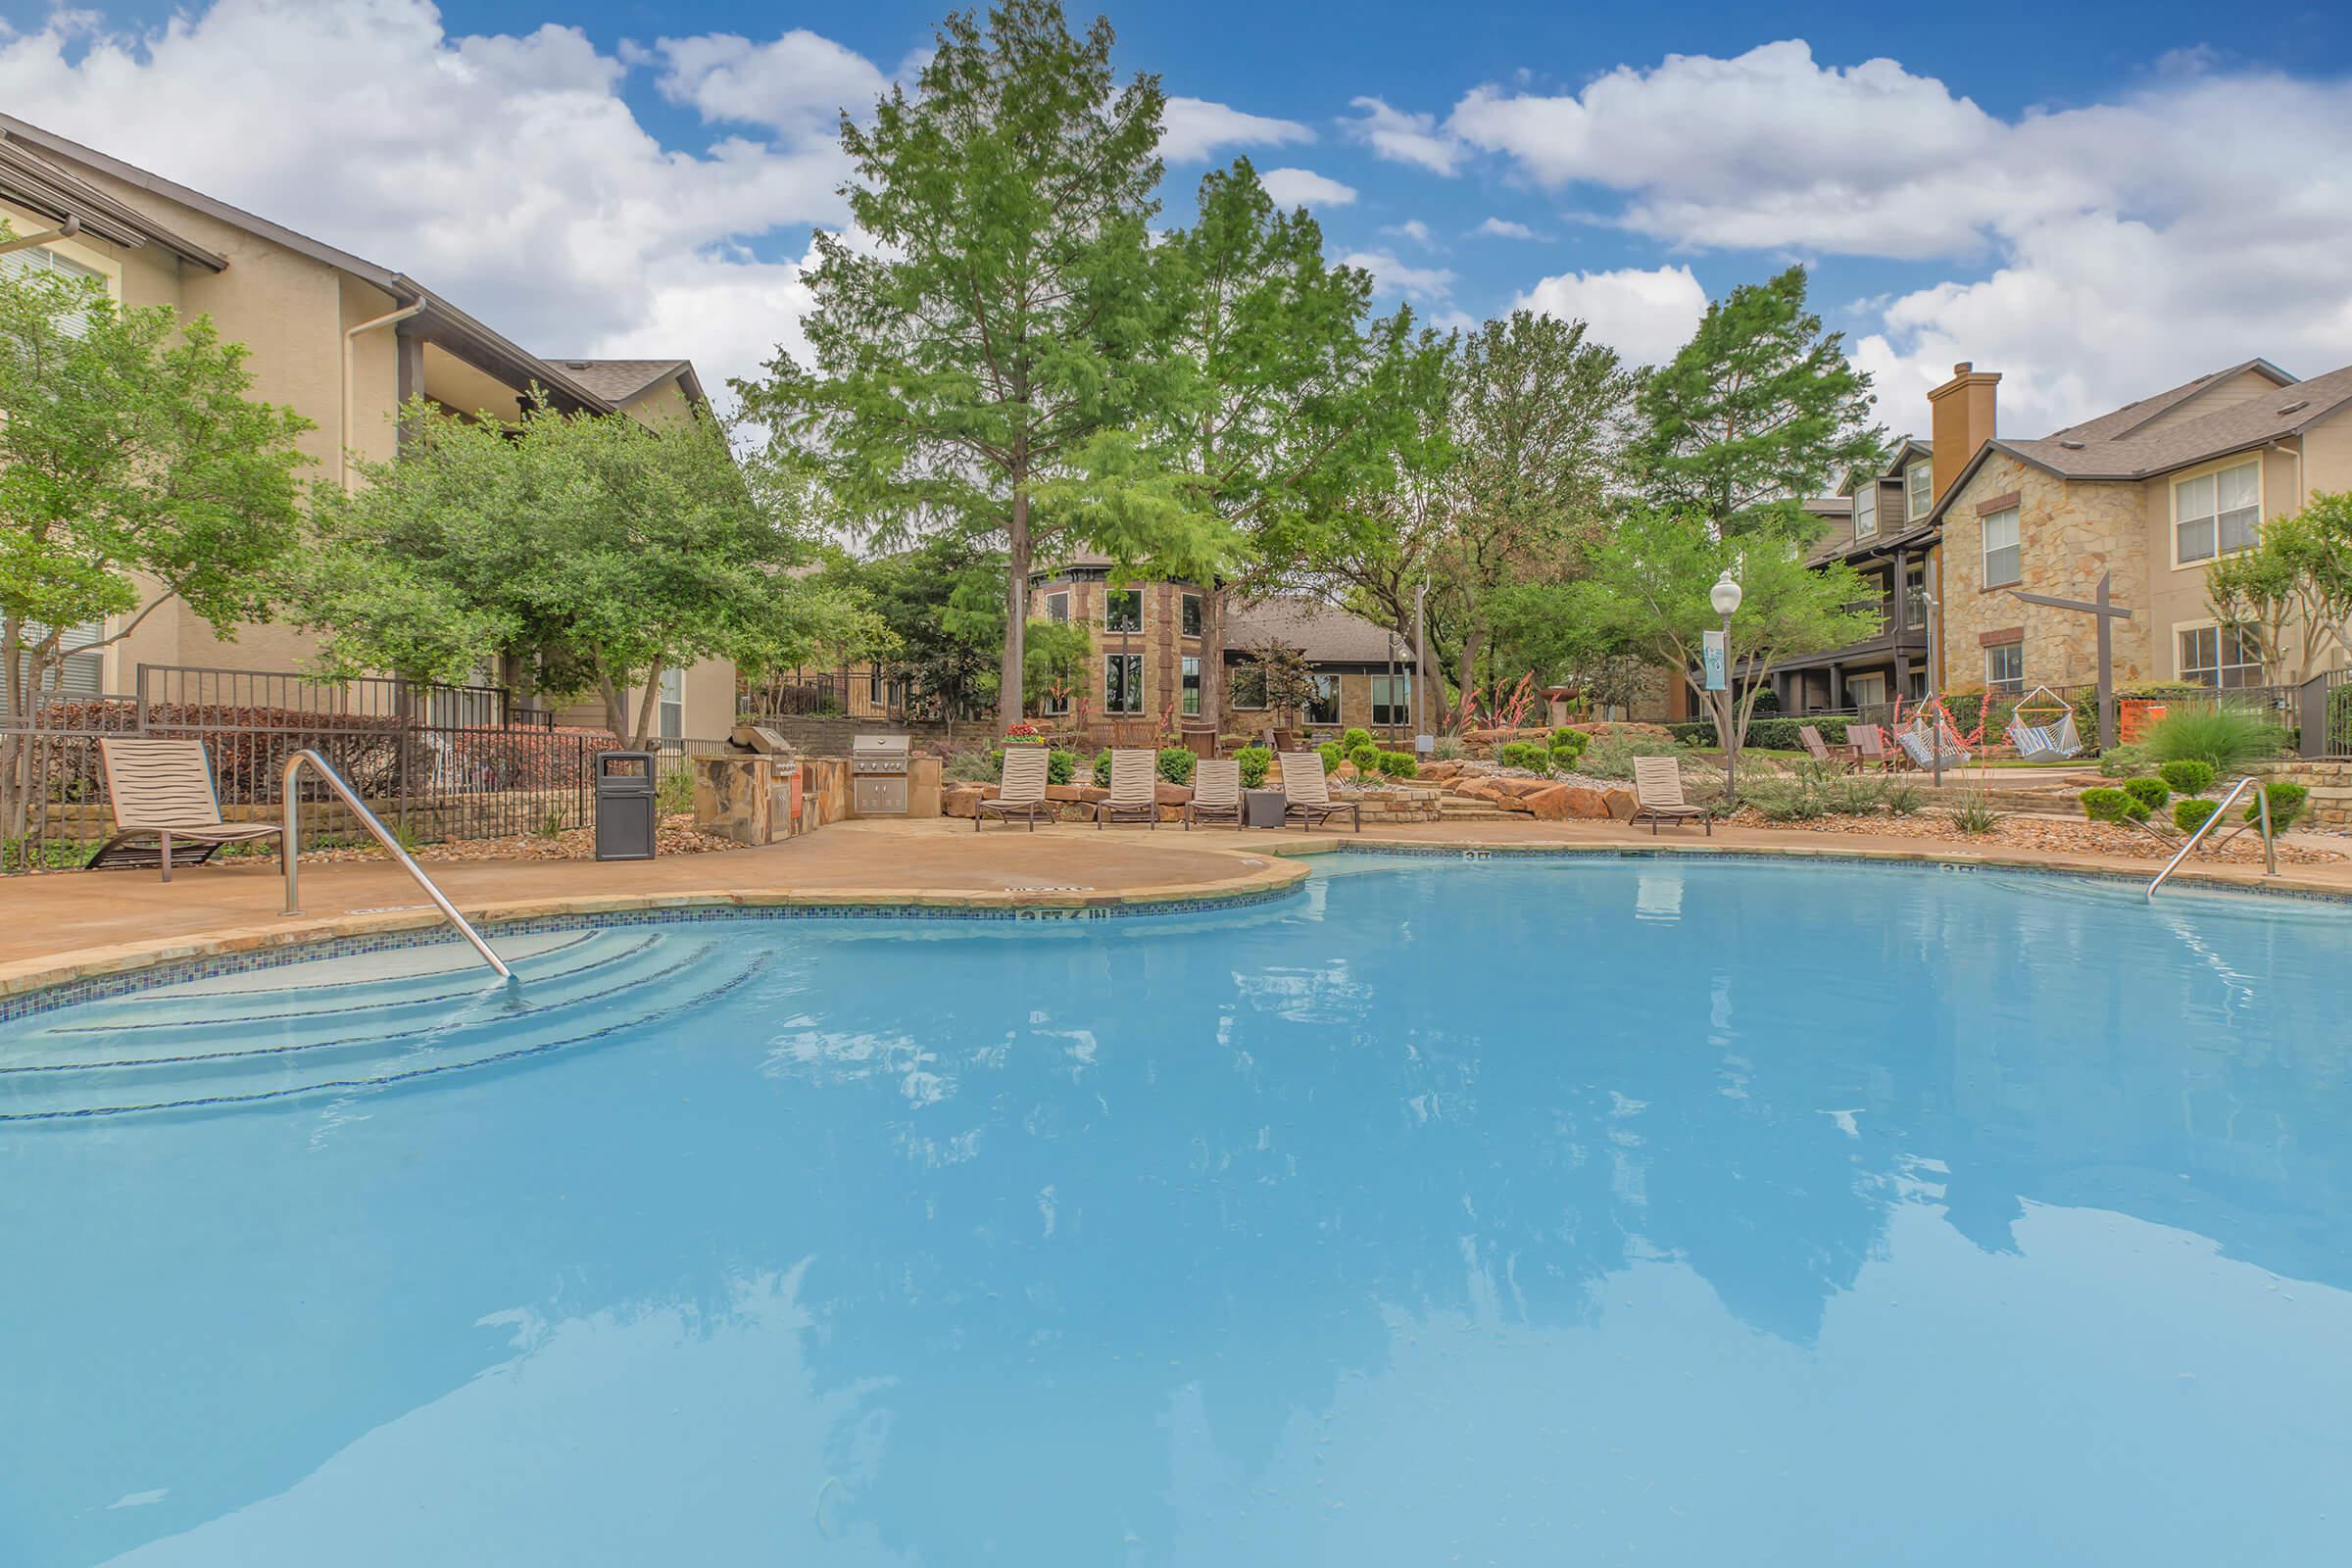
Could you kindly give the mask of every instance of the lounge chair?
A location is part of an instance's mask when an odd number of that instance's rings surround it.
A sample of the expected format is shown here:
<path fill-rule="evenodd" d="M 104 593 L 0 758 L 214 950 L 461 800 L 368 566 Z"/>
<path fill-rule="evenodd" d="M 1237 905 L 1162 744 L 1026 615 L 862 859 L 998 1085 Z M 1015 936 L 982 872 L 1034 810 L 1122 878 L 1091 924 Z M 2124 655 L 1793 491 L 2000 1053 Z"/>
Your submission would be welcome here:
<path fill-rule="evenodd" d="M 225 844 L 277 838 L 281 871 L 285 856 L 281 826 L 268 823 L 226 823 L 221 815 L 209 757 L 203 741 L 109 738 L 99 742 L 116 832 L 86 862 L 85 867 L 161 865 L 161 880 L 170 882 L 174 864 L 201 864 Z M 150 837 L 158 841 L 154 849 L 130 846 Z"/>
<path fill-rule="evenodd" d="M 1283 786 L 1286 798 L 1285 822 L 1297 818 L 1310 833 L 1318 823 L 1345 812 L 1350 816 L 1356 832 L 1361 833 L 1360 804 L 1352 802 L 1334 802 L 1329 796 L 1327 775 L 1322 756 L 1317 751 L 1280 753 Z"/>
<path fill-rule="evenodd" d="M 1196 767 L 1192 799 L 1185 808 L 1185 826 L 1189 830 L 1195 821 L 1230 821 L 1237 827 L 1243 824 L 1239 761 L 1227 760 L 1200 760 Z"/>
<path fill-rule="evenodd" d="M 1892 770 L 1900 765 L 1897 755 L 1888 752 L 1882 727 L 1874 723 L 1855 723 L 1847 726 L 1847 741 L 1852 750 L 1857 767 Z"/>
<path fill-rule="evenodd" d="M 1152 752 L 1140 749 L 1113 749 L 1108 800 L 1095 804 L 1095 818 L 1099 829 L 1111 820 L 1146 821 L 1155 829 L 1158 819 L 1156 758 Z"/>
<path fill-rule="evenodd" d="M 1850 771 L 1860 765 L 1850 755 L 1842 757 L 1833 754 L 1816 725 L 1806 724 L 1798 726 L 1797 732 L 1800 740 L 1812 760 L 1818 762 Z"/>
<path fill-rule="evenodd" d="M 1704 824 L 1707 836 L 1711 837 L 1713 815 L 1705 808 L 1690 805 L 1684 798 L 1679 762 L 1673 758 L 1639 758 L 1634 760 L 1637 807 L 1631 820 L 1635 822 L 1649 819 L 1655 837 L 1660 822 L 1698 819 Z"/>
<path fill-rule="evenodd" d="M 993 818 L 1008 822 L 1017 818 L 1026 821 L 1032 833 L 1039 820 L 1053 820 L 1057 808 L 1046 799 L 1050 762 L 1049 750 L 1043 746 L 1009 745 L 1004 749 L 999 796 L 978 802 L 973 821 L 977 832 L 985 819 Z"/>

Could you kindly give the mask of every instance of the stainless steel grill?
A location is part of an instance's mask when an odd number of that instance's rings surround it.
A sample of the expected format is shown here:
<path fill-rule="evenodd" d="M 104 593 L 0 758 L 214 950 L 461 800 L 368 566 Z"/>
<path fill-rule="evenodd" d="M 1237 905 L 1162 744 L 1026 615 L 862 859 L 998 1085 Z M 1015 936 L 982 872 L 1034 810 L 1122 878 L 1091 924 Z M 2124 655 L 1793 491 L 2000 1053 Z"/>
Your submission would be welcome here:
<path fill-rule="evenodd" d="M 881 734 L 855 736 L 851 760 L 853 811 L 858 816 L 906 815 L 908 809 L 908 779 L 909 736 Z"/>

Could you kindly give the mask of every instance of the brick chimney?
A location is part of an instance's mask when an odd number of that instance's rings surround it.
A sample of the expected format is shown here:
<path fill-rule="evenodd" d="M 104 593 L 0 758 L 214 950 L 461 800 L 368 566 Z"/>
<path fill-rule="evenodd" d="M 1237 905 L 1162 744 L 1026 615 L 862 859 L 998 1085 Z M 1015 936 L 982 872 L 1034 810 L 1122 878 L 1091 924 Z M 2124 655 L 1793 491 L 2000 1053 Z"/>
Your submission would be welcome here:
<path fill-rule="evenodd" d="M 1954 365 L 1952 378 L 1930 392 L 1935 498 L 1940 501 L 1976 453 L 1995 434 L 1996 388 L 2000 372 L 1976 372 L 1970 361 Z"/>

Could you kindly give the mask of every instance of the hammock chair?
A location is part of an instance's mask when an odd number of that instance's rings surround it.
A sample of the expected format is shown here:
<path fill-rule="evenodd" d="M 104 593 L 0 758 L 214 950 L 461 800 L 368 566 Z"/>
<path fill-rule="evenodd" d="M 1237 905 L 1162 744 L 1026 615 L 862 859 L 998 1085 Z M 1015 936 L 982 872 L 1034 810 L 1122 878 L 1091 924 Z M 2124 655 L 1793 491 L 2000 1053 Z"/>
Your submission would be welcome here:
<path fill-rule="evenodd" d="M 2083 750 L 2073 708 L 2045 686 L 2037 686 L 2018 703 L 2007 733 L 2022 760 L 2031 761 L 2057 760 L 2072 758 Z M 2055 722 L 2030 723 L 2029 718 L 2054 717 Z M 2046 703 L 2037 706 L 2032 701 L 2037 695 L 2047 698 Z"/>
<path fill-rule="evenodd" d="M 1976 730 L 1965 736 L 1960 733 L 1941 698 L 1934 696 L 1915 708 L 1912 722 L 1898 733 L 1897 740 L 1905 754 L 1921 768 L 1937 767 L 1936 739 L 1940 737 L 1942 766 L 1964 765 L 1971 760 L 1970 747 L 1980 743 L 1984 727 L 1982 713 Z"/>

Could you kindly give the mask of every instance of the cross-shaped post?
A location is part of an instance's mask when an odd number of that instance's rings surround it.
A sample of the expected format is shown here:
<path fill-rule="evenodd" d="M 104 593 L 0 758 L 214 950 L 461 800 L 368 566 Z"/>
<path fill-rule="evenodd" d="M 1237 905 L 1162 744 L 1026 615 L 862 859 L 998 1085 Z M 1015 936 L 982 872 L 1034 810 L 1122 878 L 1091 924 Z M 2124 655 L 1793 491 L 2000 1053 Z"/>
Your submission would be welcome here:
<path fill-rule="evenodd" d="M 2113 683 L 2111 627 L 2114 620 L 2131 618 L 2132 612 L 2111 603 L 2111 572 L 2102 572 L 2091 603 L 2034 594 L 2015 589 L 2008 590 L 2013 597 L 2030 604 L 2092 614 L 2096 619 L 2096 651 L 2100 750 L 2104 752 L 2116 746 L 2116 709 Z"/>

